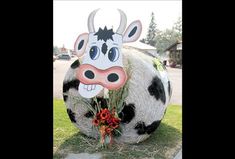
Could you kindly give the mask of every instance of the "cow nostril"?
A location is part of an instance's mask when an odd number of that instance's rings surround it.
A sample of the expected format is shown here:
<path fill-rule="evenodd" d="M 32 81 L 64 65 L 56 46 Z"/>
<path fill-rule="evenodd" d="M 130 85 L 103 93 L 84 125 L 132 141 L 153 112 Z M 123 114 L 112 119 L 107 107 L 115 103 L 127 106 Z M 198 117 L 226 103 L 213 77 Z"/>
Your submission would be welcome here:
<path fill-rule="evenodd" d="M 109 74 L 107 78 L 109 80 L 107 81 L 113 82 L 117 81 L 119 78 L 119 77 L 116 73 L 113 73 Z"/>
<path fill-rule="evenodd" d="M 90 79 L 93 79 L 94 77 L 94 73 L 91 71 L 89 70 L 85 72 L 85 76 Z"/>

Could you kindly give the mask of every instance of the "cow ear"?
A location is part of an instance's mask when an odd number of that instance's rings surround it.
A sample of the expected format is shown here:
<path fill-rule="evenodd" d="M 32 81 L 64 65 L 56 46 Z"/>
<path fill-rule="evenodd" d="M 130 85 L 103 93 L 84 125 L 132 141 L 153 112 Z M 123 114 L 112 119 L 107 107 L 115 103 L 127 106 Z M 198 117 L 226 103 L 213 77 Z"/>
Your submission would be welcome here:
<path fill-rule="evenodd" d="M 88 40 L 88 33 L 82 33 L 84 34 L 80 34 L 77 39 L 74 45 L 74 50 L 76 53 L 78 57 L 80 57 L 84 54 Z"/>
<path fill-rule="evenodd" d="M 138 20 L 133 22 L 128 26 L 128 27 L 125 32 L 123 36 L 123 43 L 132 42 L 136 41 L 140 36 L 142 31 L 142 25 L 140 21 Z"/>

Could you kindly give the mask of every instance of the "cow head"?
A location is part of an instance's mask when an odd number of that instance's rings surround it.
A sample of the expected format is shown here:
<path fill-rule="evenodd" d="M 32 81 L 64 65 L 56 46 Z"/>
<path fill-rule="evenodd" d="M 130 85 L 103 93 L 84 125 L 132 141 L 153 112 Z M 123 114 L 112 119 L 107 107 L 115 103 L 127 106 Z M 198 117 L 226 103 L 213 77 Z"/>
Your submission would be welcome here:
<path fill-rule="evenodd" d="M 121 54 L 122 43 L 133 42 L 137 40 L 141 34 L 142 28 L 141 22 L 138 20 L 131 23 L 125 31 L 127 19 L 125 13 L 119 9 L 120 17 L 121 17 L 120 24 L 116 32 L 113 31 L 113 29 L 107 29 L 105 26 L 104 29 L 99 28 L 99 29 L 96 33 L 94 26 L 94 17 L 98 9 L 90 13 L 88 20 L 88 27 L 89 33 L 84 33 L 79 35 L 75 43 L 74 48 L 78 57 L 84 56 L 82 63 L 78 69 L 76 73 L 76 78 L 80 79 L 79 92 L 80 95 L 86 98 L 91 98 L 95 96 L 105 88 L 110 90 L 114 90 L 118 89 L 124 85 L 126 81 L 127 76 L 123 68 L 122 53 Z"/>

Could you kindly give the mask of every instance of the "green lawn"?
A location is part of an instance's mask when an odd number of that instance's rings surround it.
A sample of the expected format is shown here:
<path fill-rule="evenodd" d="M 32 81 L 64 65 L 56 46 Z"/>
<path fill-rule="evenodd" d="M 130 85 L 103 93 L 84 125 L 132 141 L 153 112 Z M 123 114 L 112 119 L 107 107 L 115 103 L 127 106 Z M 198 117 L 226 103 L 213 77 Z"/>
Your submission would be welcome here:
<path fill-rule="evenodd" d="M 54 145 L 53 149 L 54 155 L 54 159 L 64 158 L 68 153 L 80 153 L 84 152 L 91 153 L 101 152 L 105 159 L 113 158 L 112 159 L 119 158 L 117 159 L 136 158 L 140 159 L 145 158 L 171 159 L 175 154 L 181 148 L 182 142 L 182 107 L 178 105 L 170 105 L 168 108 L 163 120 L 160 125 L 158 129 L 146 140 L 138 144 L 127 145 L 118 145 L 114 144 L 111 148 L 107 149 L 102 149 L 97 147 L 98 142 L 79 133 L 79 130 L 71 123 L 69 118 L 66 112 L 66 108 L 64 104 L 63 100 L 54 99 L 54 104 L 53 108 L 54 112 Z"/>

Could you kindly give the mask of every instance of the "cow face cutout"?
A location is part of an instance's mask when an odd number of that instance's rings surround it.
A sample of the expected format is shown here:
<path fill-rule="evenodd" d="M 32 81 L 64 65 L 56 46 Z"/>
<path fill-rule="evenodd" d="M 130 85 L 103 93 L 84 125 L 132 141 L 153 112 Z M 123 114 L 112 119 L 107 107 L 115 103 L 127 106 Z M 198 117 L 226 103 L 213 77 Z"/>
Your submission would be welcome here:
<path fill-rule="evenodd" d="M 131 42 L 136 41 L 139 37 L 142 29 L 140 21 L 133 21 L 127 29 L 124 35 L 121 34 L 125 31 L 126 23 L 126 17 L 125 13 L 119 10 L 121 16 L 121 20 L 120 25 L 116 32 L 111 29 L 108 30 L 105 26 L 104 29 L 99 28 L 99 29 L 96 33 L 93 24 L 94 16 L 97 11 L 98 10 L 94 10 L 89 16 L 88 20 L 88 24 L 89 34 L 84 34 L 80 35 L 75 43 L 75 49 L 79 57 L 84 54 L 83 62 L 82 63 L 77 70 L 76 77 L 80 80 L 79 91 L 80 95 L 86 98 L 91 98 L 97 95 L 105 88 L 109 90 L 114 90 L 118 89 L 124 85 L 127 79 L 127 75 L 123 68 L 122 53 L 121 54 L 122 42 Z"/>

